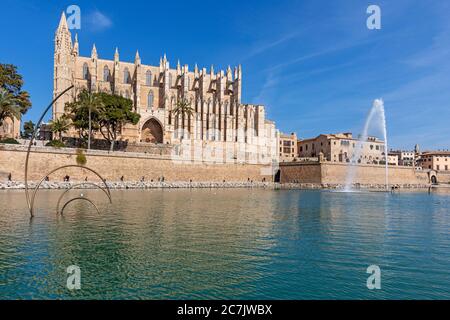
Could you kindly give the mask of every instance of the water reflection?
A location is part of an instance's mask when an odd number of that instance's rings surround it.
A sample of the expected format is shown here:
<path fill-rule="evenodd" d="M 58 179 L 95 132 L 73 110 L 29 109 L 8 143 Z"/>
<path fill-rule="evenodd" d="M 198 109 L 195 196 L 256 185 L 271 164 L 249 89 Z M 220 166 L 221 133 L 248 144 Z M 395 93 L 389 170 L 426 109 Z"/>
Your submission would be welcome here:
<path fill-rule="evenodd" d="M 283 298 L 290 299 L 313 298 L 449 298 L 450 240 L 448 234 L 450 219 L 446 209 L 450 203 L 449 195 L 418 193 L 391 194 L 385 193 L 350 194 L 321 191 L 285 191 L 241 189 L 213 190 L 169 190 L 113 191 L 113 205 L 108 203 L 101 191 L 89 190 L 89 196 L 99 207 L 101 216 L 88 203 L 76 202 L 70 204 L 62 217 L 55 214 L 54 206 L 60 193 L 42 190 L 36 204 L 36 216 L 30 224 L 22 191 L 0 192 L 2 207 L 0 211 L 0 298 L 76 298 L 114 299 L 247 298 Z M 375 263 L 382 268 L 382 291 L 374 292 L 366 288 L 366 267 Z M 66 290 L 66 267 L 77 264 L 82 269 L 82 289 L 77 291 Z"/>

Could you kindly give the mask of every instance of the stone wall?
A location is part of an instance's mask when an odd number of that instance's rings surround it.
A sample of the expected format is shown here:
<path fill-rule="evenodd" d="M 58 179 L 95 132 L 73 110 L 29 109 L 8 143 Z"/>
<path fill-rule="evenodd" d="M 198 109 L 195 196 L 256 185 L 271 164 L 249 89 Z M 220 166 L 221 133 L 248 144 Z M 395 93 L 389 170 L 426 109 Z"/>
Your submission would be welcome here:
<path fill-rule="evenodd" d="M 265 165 L 241 164 L 219 164 L 212 162 L 195 163 L 174 161 L 168 156 L 159 156 L 140 153 L 118 152 L 109 153 L 104 151 L 90 151 L 85 153 L 87 160 L 86 166 L 96 171 L 107 181 L 118 181 L 122 175 L 126 181 L 139 181 L 144 175 L 145 181 L 157 180 L 163 176 L 165 181 L 192 181 L 197 182 L 201 181 L 218 182 L 245 182 L 249 179 L 256 182 L 267 181 L 272 181 L 271 171 Z M 35 181 L 40 180 L 53 169 L 63 165 L 76 165 L 76 149 L 41 148 L 32 148 L 29 164 L 29 181 Z M 12 173 L 12 180 L 23 181 L 25 168 L 26 148 L 22 146 L 12 146 L 0 145 L 0 179 L 5 180 L 8 174 Z M 64 168 L 50 175 L 50 181 L 61 181 L 65 175 L 69 175 L 72 180 L 84 180 L 86 176 L 90 181 L 98 181 L 98 177 L 86 170 L 77 168 Z"/>
<path fill-rule="evenodd" d="M 318 162 L 302 163 L 300 164 L 292 162 L 290 163 L 280 163 L 280 183 L 307 183 L 320 184 L 322 183 L 321 174 L 321 167 Z"/>
<path fill-rule="evenodd" d="M 450 184 L 450 172 L 441 172 L 443 171 L 436 173 L 437 179 L 439 184 Z"/>
<path fill-rule="evenodd" d="M 349 165 L 342 163 L 323 162 L 309 163 L 296 163 L 284 163 L 280 164 L 281 176 L 280 174 L 281 183 L 317 183 L 329 185 L 340 185 L 345 184 Z M 409 184 L 426 185 L 430 183 L 428 172 L 424 171 L 417 171 L 411 167 L 389 166 L 389 183 L 403 185 Z M 383 185 L 385 182 L 385 167 L 378 165 L 359 165 L 355 167 L 354 183 L 365 185 Z"/>

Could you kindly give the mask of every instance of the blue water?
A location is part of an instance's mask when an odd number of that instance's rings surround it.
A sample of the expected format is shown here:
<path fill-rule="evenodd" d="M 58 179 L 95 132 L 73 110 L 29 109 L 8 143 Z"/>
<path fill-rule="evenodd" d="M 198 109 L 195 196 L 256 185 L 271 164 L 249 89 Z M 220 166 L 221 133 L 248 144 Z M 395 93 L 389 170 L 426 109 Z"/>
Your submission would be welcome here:
<path fill-rule="evenodd" d="M 69 205 L 62 218 L 55 214 L 56 202 L 62 191 L 40 191 L 35 218 L 30 222 L 22 191 L 0 191 L 0 299 L 119 299 L 414 299 L 450 299 L 450 193 L 337 193 L 326 191 L 215 189 L 209 190 L 168 190 L 112 191 L 113 205 L 109 204 L 101 191 L 83 191 L 100 207 L 100 215 L 86 202 L 75 202 Z M 81 270 L 81 289 L 72 291 L 66 288 L 66 267 L 77 264 Z M 366 286 L 368 265 L 378 265 L 381 270 L 381 290 L 369 290 Z"/>

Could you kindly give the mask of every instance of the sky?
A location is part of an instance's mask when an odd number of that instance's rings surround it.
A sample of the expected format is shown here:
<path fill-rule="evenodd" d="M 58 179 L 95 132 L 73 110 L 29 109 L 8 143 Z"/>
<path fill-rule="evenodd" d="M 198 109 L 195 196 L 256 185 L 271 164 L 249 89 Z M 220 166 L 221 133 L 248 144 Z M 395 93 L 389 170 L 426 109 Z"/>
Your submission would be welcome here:
<path fill-rule="evenodd" d="M 216 72 L 227 67 L 242 64 L 243 72 L 242 103 L 265 104 L 268 118 L 275 121 L 277 128 L 286 133 L 296 132 L 299 138 L 309 138 L 324 133 L 352 132 L 356 135 L 361 132 L 367 115 L 374 99 L 383 98 L 385 106 L 389 146 L 395 149 L 412 149 L 416 143 L 424 150 L 450 148 L 450 5 L 450 1 L 393 0 L 389 1 L 338 0 L 270 1 L 266 0 L 188 1 L 42 1 L 0 0 L 5 10 L 1 20 L 0 63 L 11 63 L 17 66 L 25 81 L 24 89 L 30 93 L 33 107 L 22 119 L 37 121 L 44 108 L 52 100 L 54 35 L 62 12 L 72 5 L 78 5 L 81 10 L 81 30 L 71 30 L 79 35 L 80 55 L 89 56 L 94 42 L 100 58 L 113 59 L 114 49 L 118 46 L 121 61 L 133 61 L 137 49 L 143 64 L 158 65 L 160 56 L 166 53 L 171 66 L 175 67 L 178 59 L 192 70 L 195 63 L 208 69 L 213 65 Z M 381 10 L 381 30 L 368 30 L 366 21 L 370 15 L 366 11 L 369 5 L 378 5 Z M 370 134 L 379 136 L 381 131 L 372 125 Z"/>

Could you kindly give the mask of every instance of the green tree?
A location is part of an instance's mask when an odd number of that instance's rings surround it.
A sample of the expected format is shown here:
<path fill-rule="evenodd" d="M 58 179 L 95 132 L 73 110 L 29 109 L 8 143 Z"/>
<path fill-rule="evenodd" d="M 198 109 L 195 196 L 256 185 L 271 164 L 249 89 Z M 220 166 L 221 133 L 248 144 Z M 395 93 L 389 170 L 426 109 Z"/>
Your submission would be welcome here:
<path fill-rule="evenodd" d="M 0 88 L 4 89 L 14 97 L 22 115 L 26 113 L 29 108 L 31 107 L 31 103 L 29 93 L 21 89 L 23 85 L 23 80 L 21 75 L 17 73 L 17 67 L 11 64 L 0 64 Z"/>
<path fill-rule="evenodd" d="M 98 93 L 98 95 L 101 100 L 101 107 L 99 107 L 98 121 L 101 133 L 106 140 L 110 143 L 110 151 L 113 151 L 115 142 L 117 140 L 117 136 L 125 125 L 129 123 L 136 125 L 139 121 L 140 115 L 134 112 L 133 111 L 133 102 L 129 99 L 114 94 Z"/>
<path fill-rule="evenodd" d="M 76 163 L 81 166 L 85 166 L 87 162 L 87 158 L 82 149 L 77 149 L 76 154 L 77 154 L 76 159 Z"/>
<path fill-rule="evenodd" d="M 62 142 L 62 134 L 68 131 L 70 126 L 68 119 L 64 116 L 61 117 L 55 120 L 50 121 L 49 126 L 50 124 L 50 128 L 54 134 L 58 137 L 58 140 Z"/>
<path fill-rule="evenodd" d="M 0 125 L 2 125 L 4 120 L 7 118 L 15 118 L 19 120 L 21 119 L 21 110 L 17 100 L 13 95 L 5 89 L 4 88 L 0 88 Z"/>
<path fill-rule="evenodd" d="M 175 107 L 172 111 L 173 115 L 176 116 L 182 115 L 182 127 L 184 130 L 185 126 L 185 116 L 186 114 L 189 118 L 190 117 L 194 114 L 194 110 L 191 106 L 191 104 L 187 99 L 183 98 L 179 100 L 178 100 Z"/>
<path fill-rule="evenodd" d="M 30 121 L 25 122 L 23 128 L 23 132 L 22 134 L 23 138 L 27 139 L 31 138 L 31 137 L 34 132 L 35 128 L 35 124 L 30 120 Z"/>
<path fill-rule="evenodd" d="M 97 93 L 92 93 L 85 89 L 80 92 L 75 101 L 66 104 L 66 111 L 68 111 L 69 115 L 73 125 L 79 132 L 80 139 L 84 140 L 88 139 L 88 149 L 90 149 L 91 139 L 93 132 L 99 130 L 99 126 L 98 119 L 100 108 L 103 104 L 99 94 Z"/>

